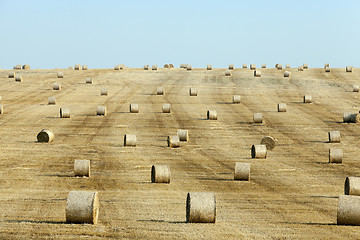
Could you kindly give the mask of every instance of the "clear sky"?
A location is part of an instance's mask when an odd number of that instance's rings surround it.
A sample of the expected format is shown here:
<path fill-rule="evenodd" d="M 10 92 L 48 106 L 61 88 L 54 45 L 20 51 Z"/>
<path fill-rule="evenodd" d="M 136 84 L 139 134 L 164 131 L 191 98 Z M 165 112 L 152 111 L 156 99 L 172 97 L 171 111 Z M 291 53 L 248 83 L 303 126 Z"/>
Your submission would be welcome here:
<path fill-rule="evenodd" d="M 0 67 L 5 70 L 17 64 L 30 64 L 32 68 L 64 68 L 76 64 L 87 64 L 89 68 L 112 68 L 116 64 L 124 64 L 130 67 L 141 67 L 146 64 L 162 66 L 166 63 L 172 63 L 177 67 L 182 63 L 187 63 L 195 67 L 204 67 L 208 64 L 218 67 L 227 67 L 229 63 L 239 67 L 244 63 L 260 65 L 264 63 L 273 68 L 276 63 L 289 64 L 293 67 L 306 63 L 311 67 L 323 67 L 324 63 L 330 63 L 331 67 L 344 67 L 349 64 L 360 68 L 360 0 L 345 1 L 333 0 L 304 0 L 300 1 L 264 0 L 253 1 L 231 0 L 216 1 L 212 0 L 148 1 L 143 0 L 113 1 L 108 0 L 84 1 L 0 0 Z"/>

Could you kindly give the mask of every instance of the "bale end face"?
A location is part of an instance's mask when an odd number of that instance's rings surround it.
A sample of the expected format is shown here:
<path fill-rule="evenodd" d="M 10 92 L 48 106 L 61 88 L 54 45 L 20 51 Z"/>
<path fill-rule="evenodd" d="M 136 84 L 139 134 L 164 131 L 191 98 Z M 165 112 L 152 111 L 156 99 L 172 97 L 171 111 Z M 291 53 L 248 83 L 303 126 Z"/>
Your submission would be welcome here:
<path fill-rule="evenodd" d="M 54 139 L 54 134 L 51 130 L 47 129 L 44 129 L 42 130 L 38 133 L 37 138 L 38 142 L 52 142 Z"/>
<path fill-rule="evenodd" d="M 353 92 L 359 92 L 359 86 L 358 85 L 354 85 L 353 88 Z"/>
<path fill-rule="evenodd" d="M 216 200 L 215 195 L 214 193 L 198 192 L 191 192 L 187 194 L 186 207 L 186 222 L 191 223 L 215 223 L 216 219 Z"/>
<path fill-rule="evenodd" d="M 66 223 L 83 223 L 96 224 L 98 220 L 99 208 L 99 203 L 98 192 L 78 191 L 70 191 L 68 195 L 67 201 L 66 214 Z"/>
<path fill-rule="evenodd" d="M 97 109 L 97 114 L 96 112 L 97 116 L 106 116 L 107 112 L 107 108 L 104 106 L 98 106 Z"/>
<path fill-rule="evenodd" d="M 270 136 L 265 136 L 261 139 L 260 143 L 261 145 L 265 145 L 267 150 L 271 150 L 275 148 L 276 144 L 276 142 L 274 138 Z"/>
<path fill-rule="evenodd" d="M 170 167 L 167 165 L 154 165 L 152 166 L 151 175 L 151 182 L 154 183 L 170 183 L 170 175 L 171 177 Z"/>

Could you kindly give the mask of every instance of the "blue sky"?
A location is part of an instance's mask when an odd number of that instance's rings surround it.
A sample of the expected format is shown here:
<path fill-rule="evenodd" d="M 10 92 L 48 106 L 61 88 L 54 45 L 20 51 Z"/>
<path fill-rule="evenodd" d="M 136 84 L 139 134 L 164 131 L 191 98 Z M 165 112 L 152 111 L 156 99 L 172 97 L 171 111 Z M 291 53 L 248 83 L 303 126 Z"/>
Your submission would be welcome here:
<path fill-rule="evenodd" d="M 360 51 L 360 1 L 305 0 L 301 1 L 260 0 L 256 1 L 223 1 L 201 0 L 161 1 L 157 0 L 145 1 L 141 0 L 137 1 L 48 1 L 0 0 L 0 67 L 4 69 L 11 68 L 17 64 L 30 64 L 32 68 L 64 68 L 76 64 L 87 64 L 89 68 L 111 68 L 116 64 L 124 64 L 130 67 L 141 67 L 146 64 L 162 66 L 166 63 L 173 63 L 177 68 L 180 63 L 187 63 L 195 67 L 204 67 L 208 64 L 218 67 L 227 67 L 229 63 L 239 67 L 244 63 L 260 65 L 265 62 L 271 68 L 277 63 L 290 64 L 294 67 L 306 62 L 311 67 L 323 67 L 324 63 L 330 63 L 332 67 L 344 67 L 349 64 L 359 68 L 360 59 L 357 55 Z"/>

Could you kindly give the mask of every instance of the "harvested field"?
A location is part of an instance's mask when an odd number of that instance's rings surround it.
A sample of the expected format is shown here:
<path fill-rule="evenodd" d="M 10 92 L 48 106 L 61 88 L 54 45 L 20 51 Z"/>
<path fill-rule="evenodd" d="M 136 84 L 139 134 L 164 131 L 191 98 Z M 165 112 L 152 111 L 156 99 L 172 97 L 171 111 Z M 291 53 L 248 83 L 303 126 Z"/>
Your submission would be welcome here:
<path fill-rule="evenodd" d="M 331 68 L 331 72 L 325 72 L 323 68 L 311 68 L 303 72 L 293 71 L 290 78 L 284 78 L 284 71 L 272 68 L 261 69 L 261 78 L 255 78 L 249 69 L 235 68 L 230 78 L 224 75 L 225 68 L 209 70 L 193 68 L 189 71 L 179 69 L 151 71 L 128 68 L 119 71 L 91 68 L 86 71 L 62 70 L 66 78 L 61 79 L 62 91 L 52 91 L 51 87 L 58 70 L 20 70 L 25 81 L 19 84 L 7 76 L 15 70 L 0 70 L 2 104 L 6 107 L 6 112 L 0 116 L 2 150 L 0 156 L 0 238 L 5 239 L 85 239 L 89 238 L 146 239 L 300 239 L 321 239 L 325 236 L 335 239 L 360 239 L 360 226 L 337 226 L 338 196 L 344 194 L 344 183 L 347 176 L 360 176 L 359 149 L 360 125 L 352 123 L 343 123 L 343 112 L 358 112 L 360 107 L 359 92 L 352 92 L 352 86 L 360 84 L 360 72 L 356 68 L 349 74 L 342 68 Z M 99 214 L 97 224 L 67 224 L 65 212 L 69 191 L 86 191 L 99 192 Z M 186 223 L 186 201 L 188 192 L 210 192 L 216 195 L 216 223 Z M 267 152 L 266 159 L 251 159 L 251 146 L 259 144 L 262 137 L 268 135 L 277 139 L 276 148 Z M 171 169 L 171 184 L 151 184 L 151 165 L 168 165 Z M 91 178 L 74 177 L 74 163 L 75 159 L 89 159 L 91 163 Z M 234 181 L 234 166 L 236 162 L 251 163 L 251 179 L 247 181 Z M 190 136 L 179 148 L 167 148 L 167 136 L 176 134 L 178 129 L 188 129 Z M 51 129 L 56 137 L 52 143 L 38 143 L 35 135 L 43 129 Z M 342 148 L 344 155 L 342 164 L 329 164 L 329 148 Z M 123 147 L 124 134 L 136 134 L 136 147 Z M 341 131 L 341 143 L 328 143 L 328 131 Z M 253 113 L 262 112 L 266 118 L 262 125 L 253 123 Z M 210 109 L 216 111 L 220 117 L 215 121 L 206 121 L 206 111 Z M 60 107 L 71 109 L 71 118 L 65 119 L 59 117 Z M 142 108 L 138 114 L 129 113 L 129 103 L 137 103 Z M 96 116 L 96 108 L 100 105 L 107 107 L 107 116 Z M 171 103 L 171 114 L 163 114 L 160 107 L 165 103 Z M 287 112 L 278 113 L 277 103 L 287 103 Z M 159 96 L 153 90 L 158 86 L 163 86 L 167 94 Z M 189 97 L 189 88 L 196 88 L 200 94 L 196 97 Z M 232 95 L 241 95 L 241 104 L 232 104 Z M 313 96 L 312 104 L 303 103 L 303 95 Z M 56 96 L 56 105 L 48 105 L 46 101 L 51 96 Z M 106 97 L 99 94 L 102 88 L 112 89 Z M 87 76 L 95 80 L 93 84 L 84 83 Z"/>

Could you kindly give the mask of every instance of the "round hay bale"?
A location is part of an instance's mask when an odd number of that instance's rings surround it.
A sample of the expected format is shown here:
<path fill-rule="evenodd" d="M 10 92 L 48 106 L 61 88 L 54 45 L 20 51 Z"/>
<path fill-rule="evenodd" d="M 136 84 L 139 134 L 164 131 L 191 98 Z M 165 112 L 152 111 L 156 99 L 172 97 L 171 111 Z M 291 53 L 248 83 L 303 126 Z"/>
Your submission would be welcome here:
<path fill-rule="evenodd" d="M 325 72 L 330 72 L 331 71 L 330 67 L 325 67 Z"/>
<path fill-rule="evenodd" d="M 234 70 L 234 64 L 229 64 L 228 69 L 230 70 Z"/>
<path fill-rule="evenodd" d="M 144 65 L 144 70 L 149 70 L 149 65 Z"/>
<path fill-rule="evenodd" d="M 266 149 L 270 150 L 274 149 L 275 145 L 276 147 L 276 142 L 274 138 L 270 136 L 265 136 L 261 139 L 260 143 L 261 145 L 265 145 L 266 147 Z"/>
<path fill-rule="evenodd" d="M 286 112 L 287 111 L 287 107 L 286 103 L 279 103 L 277 106 L 278 112 Z"/>
<path fill-rule="evenodd" d="M 261 113 L 254 113 L 253 116 L 253 122 L 256 123 L 262 123 L 263 121 L 263 114 Z"/>
<path fill-rule="evenodd" d="M 197 96 L 197 89 L 195 88 L 190 88 L 189 91 L 190 96 Z"/>
<path fill-rule="evenodd" d="M 151 171 L 151 182 L 154 183 L 170 183 L 170 179 L 171 175 L 170 168 L 168 165 L 153 165 Z"/>
<path fill-rule="evenodd" d="M 266 69 L 264 68 L 266 68 L 266 64 L 262 64 L 261 67 L 262 68 Z"/>
<path fill-rule="evenodd" d="M 352 72 L 353 71 L 353 67 L 351 66 L 347 66 L 346 68 L 346 72 Z"/>
<path fill-rule="evenodd" d="M 129 146 L 136 147 L 136 135 L 132 134 L 125 134 L 124 137 L 124 146 Z"/>
<path fill-rule="evenodd" d="M 130 103 L 130 113 L 139 113 L 139 108 L 138 104 L 136 104 L 132 103 L 131 105 Z"/>
<path fill-rule="evenodd" d="M 26 70 L 30 70 L 30 65 L 26 64 L 22 66 L 22 69 Z M 21 70 L 21 65 L 20 68 Z"/>
<path fill-rule="evenodd" d="M 14 66 L 14 69 L 19 70 L 23 69 L 22 68 L 21 64 Z"/>
<path fill-rule="evenodd" d="M 207 65 L 207 70 L 212 70 L 212 65 Z"/>
<path fill-rule="evenodd" d="M 279 70 L 282 70 L 283 69 L 282 64 L 277 64 L 277 67 L 275 67 Z"/>
<path fill-rule="evenodd" d="M 291 73 L 289 71 L 285 71 L 284 73 L 284 77 L 290 77 Z"/>
<path fill-rule="evenodd" d="M 338 202 L 337 219 L 337 224 L 340 225 L 355 225 L 359 226 L 360 224 L 360 196 L 346 195 L 340 195 L 339 198 Z"/>
<path fill-rule="evenodd" d="M 174 68 L 174 65 L 173 64 L 169 64 L 169 68 Z"/>
<path fill-rule="evenodd" d="M 157 90 L 157 95 L 164 95 L 164 88 L 162 87 L 158 87 Z"/>
<path fill-rule="evenodd" d="M 187 68 L 187 64 L 180 64 L 180 68 L 186 69 Z"/>
<path fill-rule="evenodd" d="M 250 64 L 250 70 L 256 70 L 256 65 L 254 64 Z"/>
<path fill-rule="evenodd" d="M 90 177 L 90 160 L 75 160 L 74 163 L 74 176 L 85 177 Z"/>
<path fill-rule="evenodd" d="M 312 103 L 312 96 L 308 95 L 304 95 L 303 100 L 304 103 Z"/>
<path fill-rule="evenodd" d="M 9 72 L 8 77 L 9 78 L 15 78 L 15 74 L 16 76 L 15 72 Z"/>
<path fill-rule="evenodd" d="M 290 64 L 286 64 L 285 67 L 285 68 L 289 69 L 290 68 Z"/>
<path fill-rule="evenodd" d="M 340 131 L 329 131 L 328 134 L 329 139 L 329 143 L 339 143 L 341 142 L 341 138 Z"/>
<path fill-rule="evenodd" d="M 231 70 L 225 70 L 225 76 L 231 76 L 232 75 Z"/>
<path fill-rule="evenodd" d="M 158 65 L 152 65 L 152 69 L 153 71 L 157 71 L 158 69 Z"/>
<path fill-rule="evenodd" d="M 298 71 L 303 71 L 304 70 L 303 66 L 299 66 L 298 69 Z"/>
<path fill-rule="evenodd" d="M 108 94 L 108 90 L 106 88 L 102 88 L 101 91 L 101 96 L 107 96 Z"/>
<path fill-rule="evenodd" d="M 99 213 L 99 203 L 98 192 L 80 191 L 70 191 L 67 198 L 66 217 L 66 223 L 82 223 L 97 224 L 98 217 Z"/>
<path fill-rule="evenodd" d="M 171 104 L 166 103 L 168 104 L 163 104 L 162 107 L 162 112 L 165 113 L 170 113 L 171 111 Z"/>
<path fill-rule="evenodd" d="M 189 137 L 188 130 L 186 129 L 179 129 L 177 130 L 177 134 L 178 136 L 180 141 L 188 141 Z"/>
<path fill-rule="evenodd" d="M 18 75 L 16 75 L 15 80 L 17 82 L 22 82 L 22 76 Z"/>
<path fill-rule="evenodd" d="M 70 118 L 70 110 L 67 108 L 60 108 L 60 118 Z"/>
<path fill-rule="evenodd" d="M 57 75 L 58 78 L 64 78 L 64 73 L 62 72 L 58 72 Z"/>
<path fill-rule="evenodd" d="M 47 129 L 43 129 L 37 134 L 37 138 L 38 142 L 52 142 L 54 139 L 54 134 L 51 130 Z"/>
<path fill-rule="evenodd" d="M 261 71 L 257 70 L 255 70 L 254 73 L 254 77 L 261 77 Z"/>
<path fill-rule="evenodd" d="M 216 219 L 216 200 L 215 195 L 214 193 L 202 192 L 190 192 L 187 194 L 186 209 L 186 222 L 191 223 L 215 223 Z"/>
<path fill-rule="evenodd" d="M 4 104 L 0 104 L 0 114 L 4 114 L 3 105 Z"/>
<path fill-rule="evenodd" d="M 88 77 L 85 79 L 85 83 L 88 84 L 92 84 L 93 82 L 91 77 Z"/>
<path fill-rule="evenodd" d="M 235 163 L 234 176 L 234 180 L 238 180 L 249 181 L 250 179 L 250 163 L 237 162 Z"/>
<path fill-rule="evenodd" d="M 175 148 L 180 147 L 180 141 L 179 136 L 175 135 L 177 136 L 168 136 L 167 140 L 168 146 L 168 147 Z"/>
<path fill-rule="evenodd" d="M 107 110 L 106 106 L 102 106 L 100 105 L 98 106 L 97 107 L 97 115 L 100 116 L 106 116 L 107 112 Z"/>
<path fill-rule="evenodd" d="M 120 70 L 120 65 L 115 65 L 114 68 L 114 70 Z"/>
<path fill-rule="evenodd" d="M 192 66 L 188 64 L 186 68 L 186 69 L 190 71 L 191 69 L 192 71 Z"/>
<path fill-rule="evenodd" d="M 331 64 L 328 63 L 324 64 L 324 68 L 330 67 L 330 65 Z"/>
<path fill-rule="evenodd" d="M 360 177 L 346 177 L 344 189 L 344 194 L 347 195 L 355 195 L 360 196 Z"/>
<path fill-rule="evenodd" d="M 239 104 L 241 101 L 241 96 L 239 95 L 233 95 L 233 104 Z"/>
<path fill-rule="evenodd" d="M 345 123 L 349 123 L 350 122 L 351 114 L 353 113 L 344 113 L 343 116 L 343 122 Z"/>
<path fill-rule="evenodd" d="M 48 98 L 48 104 L 51 105 L 55 105 L 56 103 L 56 98 L 53 96 L 49 97 Z"/>
<path fill-rule="evenodd" d="M 208 110 L 207 113 L 207 119 L 210 120 L 217 120 L 217 118 L 218 116 L 216 111 L 214 110 Z"/>
<path fill-rule="evenodd" d="M 59 83 L 54 83 L 53 86 L 53 90 L 61 90 L 61 84 Z"/>
<path fill-rule="evenodd" d="M 309 69 L 308 64 L 304 63 L 303 65 L 303 69 L 308 69 L 308 67 Z"/>
<path fill-rule="evenodd" d="M 87 65 L 83 65 L 82 68 L 82 70 L 88 70 L 88 66 Z"/>
<path fill-rule="evenodd" d="M 74 68 L 76 70 L 82 70 L 82 68 L 80 64 L 76 64 Z"/>
<path fill-rule="evenodd" d="M 242 67 L 245 69 L 248 67 L 247 64 L 243 64 Z"/>
<path fill-rule="evenodd" d="M 73 70 L 73 67 L 71 66 L 68 67 L 69 70 Z"/>
<path fill-rule="evenodd" d="M 344 113 L 343 116 L 343 121 L 346 123 L 359 123 L 360 121 L 360 114 L 358 113 Z"/>
<path fill-rule="evenodd" d="M 342 163 L 343 155 L 343 150 L 341 149 L 329 149 L 329 163 Z"/>
<path fill-rule="evenodd" d="M 164 68 L 169 68 L 169 66 L 170 65 L 166 64 L 165 63 Z"/>
<path fill-rule="evenodd" d="M 120 70 L 123 70 L 125 67 L 125 65 L 123 64 L 119 64 L 120 68 Z"/>
<path fill-rule="evenodd" d="M 253 145 L 251 149 L 251 157 L 254 158 L 266 158 L 267 152 L 267 150 L 266 145 Z"/>
<path fill-rule="evenodd" d="M 359 92 L 359 86 L 357 85 L 353 85 L 353 92 Z"/>

